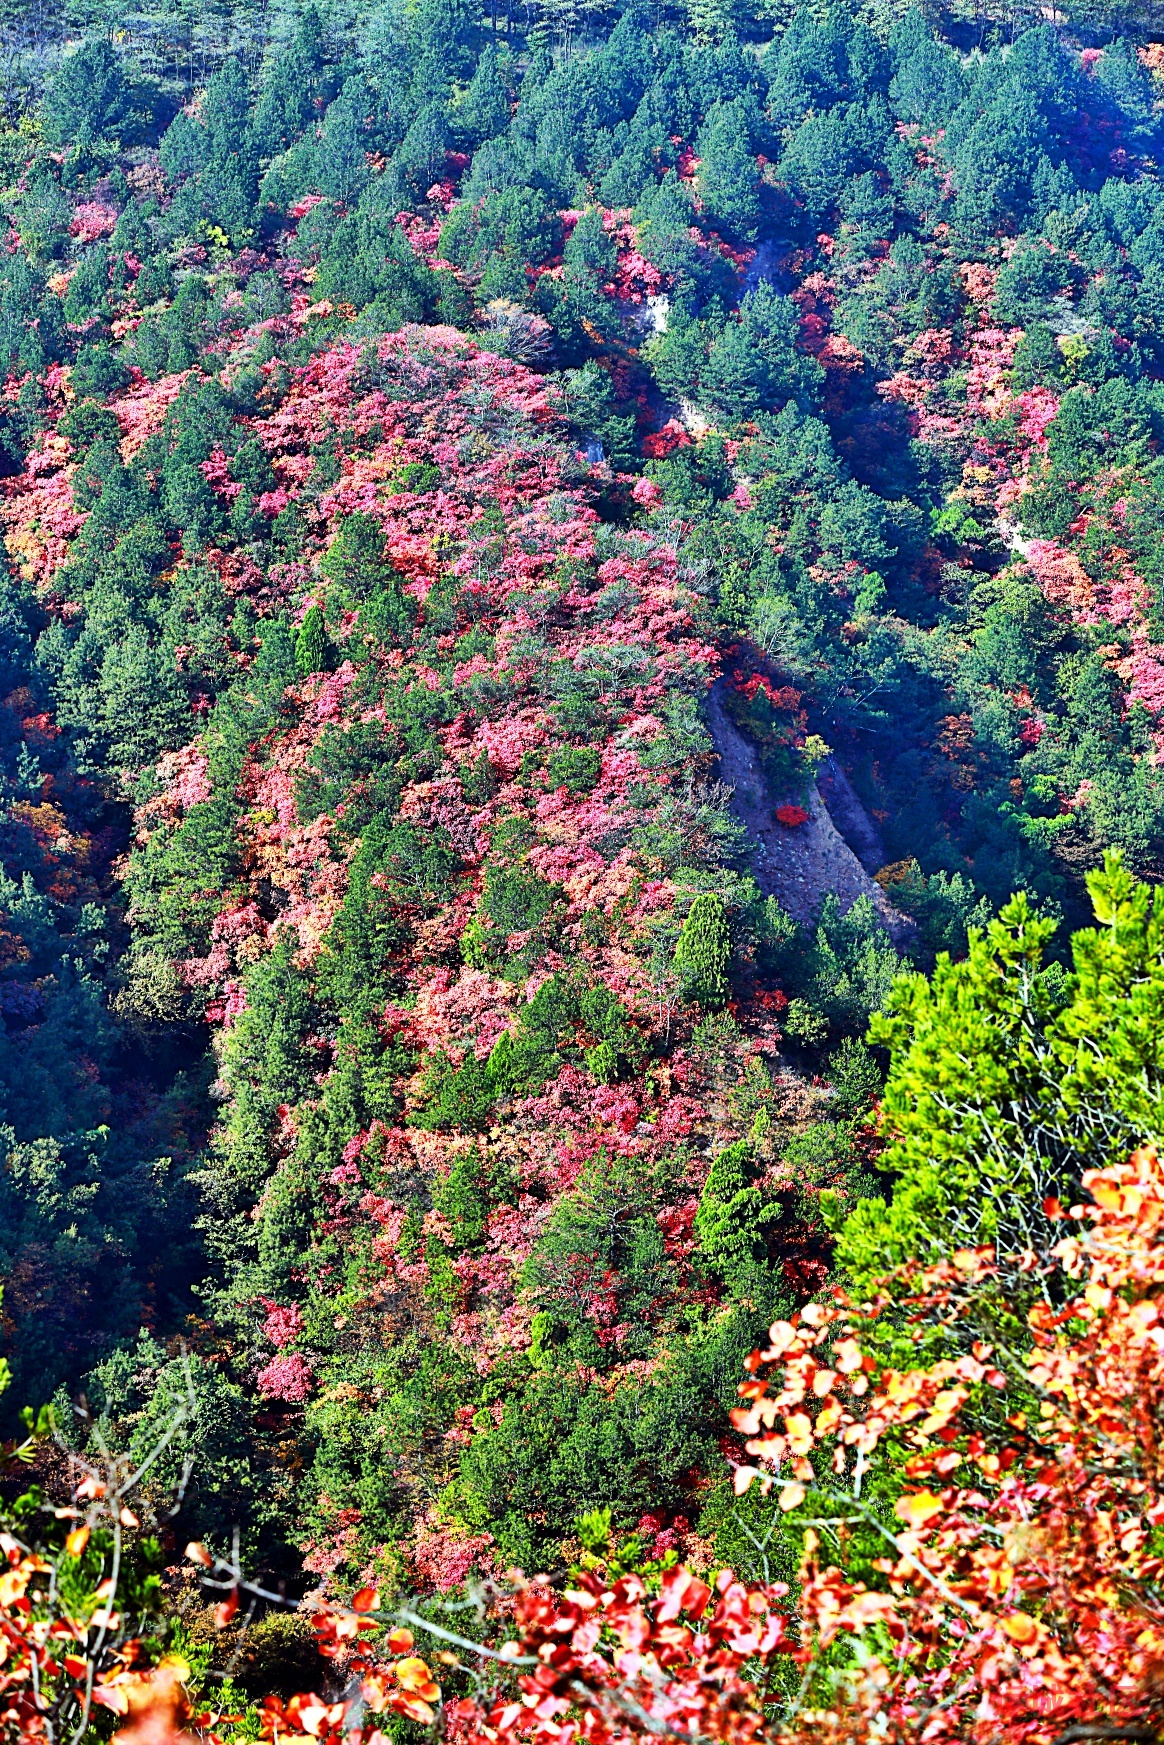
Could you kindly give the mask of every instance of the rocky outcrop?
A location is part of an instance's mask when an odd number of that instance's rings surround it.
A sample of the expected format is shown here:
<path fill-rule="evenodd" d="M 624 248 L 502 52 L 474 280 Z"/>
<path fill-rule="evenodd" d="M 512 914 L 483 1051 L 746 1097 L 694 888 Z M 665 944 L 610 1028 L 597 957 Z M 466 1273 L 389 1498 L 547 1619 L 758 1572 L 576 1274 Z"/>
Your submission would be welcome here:
<path fill-rule="evenodd" d="M 832 759 L 822 771 L 820 786 L 811 788 L 807 797 L 790 795 L 810 813 L 806 822 L 789 828 L 774 816 L 779 800 L 772 795 L 756 749 L 732 721 L 724 705 L 721 682 L 708 694 L 707 721 L 720 759 L 720 778 L 733 789 L 731 808 L 747 830 L 755 848 L 754 871 L 762 892 L 773 895 L 795 920 L 811 925 L 827 893 L 835 894 L 843 912 L 866 895 L 895 943 L 904 945 L 912 933 L 913 923 L 893 907 L 868 870 L 868 860 L 881 865 L 879 837 L 847 778 Z M 839 830 L 824 797 L 829 795 L 846 832 Z M 852 839 L 860 846 L 862 859 L 850 844 Z"/>
<path fill-rule="evenodd" d="M 879 831 L 853 788 L 847 775 L 833 755 L 821 764 L 817 774 L 817 789 L 835 826 L 868 873 L 873 874 L 886 864 L 886 855 Z"/>

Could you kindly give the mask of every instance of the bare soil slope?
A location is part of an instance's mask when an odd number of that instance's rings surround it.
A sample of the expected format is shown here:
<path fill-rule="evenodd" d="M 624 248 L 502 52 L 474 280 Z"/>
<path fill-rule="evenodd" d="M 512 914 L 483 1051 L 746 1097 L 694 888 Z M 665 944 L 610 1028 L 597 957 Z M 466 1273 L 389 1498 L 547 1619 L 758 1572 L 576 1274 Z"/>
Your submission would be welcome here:
<path fill-rule="evenodd" d="M 827 893 L 834 892 L 845 912 L 863 895 L 868 896 L 895 943 L 905 942 L 913 924 L 893 906 L 837 828 L 820 792 L 814 786 L 807 797 L 787 795 L 809 811 L 809 821 L 794 827 L 783 826 L 774 815 L 781 798 L 772 796 L 755 747 L 742 734 L 724 708 L 720 684 L 709 693 L 707 708 L 708 724 L 721 761 L 720 778 L 733 789 L 732 807 L 756 846 L 755 873 L 763 893 L 773 895 L 798 922 L 812 924 Z M 862 827 L 862 849 L 875 852 L 877 835 L 842 771 L 830 769 L 822 779 L 836 795 L 836 803 Z"/>

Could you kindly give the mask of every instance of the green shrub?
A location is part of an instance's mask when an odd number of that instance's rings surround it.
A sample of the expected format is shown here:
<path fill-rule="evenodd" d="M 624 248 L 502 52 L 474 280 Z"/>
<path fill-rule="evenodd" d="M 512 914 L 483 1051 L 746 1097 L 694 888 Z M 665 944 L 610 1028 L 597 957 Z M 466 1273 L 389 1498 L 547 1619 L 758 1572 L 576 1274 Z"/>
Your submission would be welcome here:
<path fill-rule="evenodd" d="M 572 795 L 586 794 L 596 785 L 601 771 L 602 753 L 597 747 L 583 747 L 567 746 L 554 753 L 548 762 L 547 771 L 551 787 L 555 789 L 565 786 Z"/>

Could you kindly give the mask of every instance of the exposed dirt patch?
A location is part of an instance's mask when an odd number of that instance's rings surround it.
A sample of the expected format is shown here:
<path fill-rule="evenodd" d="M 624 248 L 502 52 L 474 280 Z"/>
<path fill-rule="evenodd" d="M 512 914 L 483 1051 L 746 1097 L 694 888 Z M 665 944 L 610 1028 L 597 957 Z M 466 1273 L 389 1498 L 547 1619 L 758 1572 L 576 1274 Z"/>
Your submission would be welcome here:
<path fill-rule="evenodd" d="M 814 786 L 806 799 L 798 795 L 773 797 L 755 748 L 738 729 L 724 707 L 721 681 L 709 694 L 707 705 L 708 724 L 721 761 L 720 778 L 733 788 L 732 809 L 747 830 L 755 849 L 754 871 L 762 892 L 773 895 L 797 922 L 812 924 L 827 893 L 834 893 L 845 912 L 862 896 L 867 896 L 896 944 L 906 943 L 914 925 L 891 904 L 837 828 L 820 792 Z M 865 845 L 872 856 L 878 850 L 876 832 L 843 774 L 843 788 L 831 771 L 832 791 L 838 795 L 838 809 L 849 813 L 849 824 L 856 826 L 858 811 L 864 820 Z M 775 808 L 785 798 L 801 805 L 810 813 L 807 822 L 791 828 L 775 818 Z"/>
<path fill-rule="evenodd" d="M 886 864 L 886 855 L 879 831 L 854 790 L 845 771 L 831 755 L 820 767 L 817 774 L 817 788 L 835 826 L 868 873 L 873 874 Z"/>

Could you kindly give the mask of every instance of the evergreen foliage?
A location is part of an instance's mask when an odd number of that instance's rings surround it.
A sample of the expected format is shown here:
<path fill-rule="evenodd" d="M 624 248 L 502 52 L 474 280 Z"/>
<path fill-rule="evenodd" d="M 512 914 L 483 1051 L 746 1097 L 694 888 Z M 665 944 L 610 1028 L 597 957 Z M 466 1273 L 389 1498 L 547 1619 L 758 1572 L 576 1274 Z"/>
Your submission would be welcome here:
<path fill-rule="evenodd" d="M 299 673 L 306 677 L 322 672 L 327 665 L 328 653 L 328 642 L 323 612 L 318 604 L 313 604 L 307 611 L 296 635 L 295 648 L 295 662 Z"/>
<path fill-rule="evenodd" d="M 696 897 L 684 921 L 675 947 L 674 962 L 689 998 L 709 1008 L 722 1007 L 728 996 L 727 971 L 731 947 L 727 915 L 723 899 L 712 891 Z"/>

